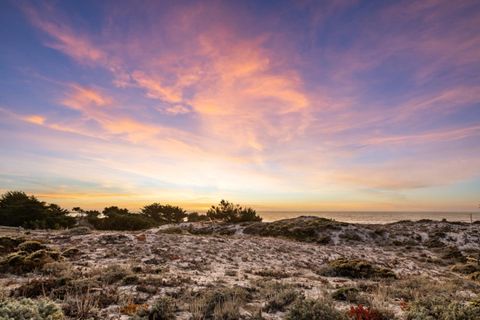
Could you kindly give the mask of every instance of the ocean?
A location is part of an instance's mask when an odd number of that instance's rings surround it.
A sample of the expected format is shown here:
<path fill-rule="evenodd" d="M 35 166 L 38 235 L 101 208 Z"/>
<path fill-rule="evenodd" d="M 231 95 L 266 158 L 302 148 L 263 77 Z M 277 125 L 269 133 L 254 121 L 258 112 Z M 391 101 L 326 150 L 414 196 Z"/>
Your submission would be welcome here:
<path fill-rule="evenodd" d="M 389 211 L 381 212 L 377 211 L 373 212 L 359 211 L 258 211 L 258 213 L 266 222 L 302 216 L 315 216 L 322 217 L 344 222 L 355 223 L 378 224 L 382 224 L 396 222 L 402 220 L 409 220 L 414 221 L 423 219 L 440 220 L 445 219 L 449 221 L 453 221 L 470 222 L 472 217 L 473 221 L 480 220 L 480 211 L 474 212 L 403 212 Z"/>

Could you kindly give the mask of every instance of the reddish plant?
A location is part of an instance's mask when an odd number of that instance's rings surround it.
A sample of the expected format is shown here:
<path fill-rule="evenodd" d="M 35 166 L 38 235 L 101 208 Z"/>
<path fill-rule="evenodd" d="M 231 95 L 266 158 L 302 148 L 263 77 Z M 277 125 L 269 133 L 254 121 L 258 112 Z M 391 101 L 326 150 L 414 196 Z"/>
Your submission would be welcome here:
<path fill-rule="evenodd" d="M 374 309 L 369 307 L 366 308 L 361 304 L 357 306 L 351 306 L 350 309 L 347 314 L 351 319 L 356 320 L 382 320 L 383 318 L 380 312 Z"/>

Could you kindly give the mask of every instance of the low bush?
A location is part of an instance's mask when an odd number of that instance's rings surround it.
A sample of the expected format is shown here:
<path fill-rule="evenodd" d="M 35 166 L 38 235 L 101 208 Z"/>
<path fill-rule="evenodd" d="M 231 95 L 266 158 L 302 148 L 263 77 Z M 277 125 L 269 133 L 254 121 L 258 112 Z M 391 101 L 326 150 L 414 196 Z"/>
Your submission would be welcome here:
<path fill-rule="evenodd" d="M 343 287 L 334 291 L 331 295 L 332 299 L 339 301 L 356 302 L 358 301 L 359 290 L 357 288 L 351 287 Z"/>
<path fill-rule="evenodd" d="M 45 264 L 60 260 L 60 254 L 52 250 L 43 249 L 30 253 L 24 251 L 20 251 L 12 253 L 3 258 L 0 262 L 0 272 L 8 272 L 18 274 L 20 274 L 42 268 Z"/>
<path fill-rule="evenodd" d="M 43 244 L 37 241 L 25 241 L 18 246 L 18 248 L 20 251 L 24 251 L 30 253 L 34 252 L 39 250 L 46 249 L 46 246 Z"/>
<path fill-rule="evenodd" d="M 393 320 L 394 318 L 389 314 L 387 315 L 378 310 L 371 307 L 364 307 L 363 305 L 360 305 L 356 306 L 351 306 L 349 311 L 347 313 L 348 317 L 353 320 Z"/>
<path fill-rule="evenodd" d="M 222 199 L 218 206 L 213 206 L 207 211 L 206 216 L 210 219 L 214 221 L 221 221 L 231 223 L 251 222 L 258 221 L 262 221 L 261 217 L 257 215 L 256 211 L 251 208 L 244 208 L 237 204 L 234 204 Z"/>
<path fill-rule="evenodd" d="M 25 241 L 25 240 L 18 238 L 14 238 L 3 236 L 5 237 L 0 237 L 0 255 L 8 254 L 9 253 L 13 252 L 17 249 L 18 245 Z"/>
<path fill-rule="evenodd" d="M 406 320 L 413 320 L 471 320 L 480 319 L 480 308 L 472 304 L 466 304 L 459 302 L 446 300 L 445 297 L 434 296 L 430 296 L 415 300 L 409 304 L 406 314 Z"/>
<path fill-rule="evenodd" d="M 328 265 L 319 271 L 320 274 L 326 276 L 354 278 L 361 278 L 365 279 L 372 278 L 396 278 L 395 273 L 391 270 L 386 268 L 382 268 L 374 265 L 367 261 L 358 259 L 351 259 L 342 258 L 328 262 Z"/>
<path fill-rule="evenodd" d="M 288 288 L 283 287 L 278 290 L 274 291 L 270 297 L 267 297 L 267 301 L 264 308 L 265 312 L 270 312 L 285 311 L 285 308 L 292 304 L 294 301 L 303 296 L 302 294 L 292 288 Z"/>
<path fill-rule="evenodd" d="M 63 234 L 68 235 L 74 236 L 79 235 L 86 235 L 91 233 L 92 232 L 90 228 L 85 226 L 78 226 L 80 227 L 76 227 L 68 229 L 63 232 Z"/>
<path fill-rule="evenodd" d="M 325 300 L 321 300 L 299 299 L 294 303 L 289 311 L 286 316 L 286 320 L 346 320 L 347 318 L 344 312 L 341 312 L 335 309 L 333 305 L 329 302 Z"/>
<path fill-rule="evenodd" d="M 133 320 L 172 320 L 176 319 L 175 314 L 175 303 L 171 298 L 167 297 L 160 297 L 154 304 L 150 309 L 140 308 L 136 316 L 133 317 Z"/>
<path fill-rule="evenodd" d="M 59 306 L 53 302 L 47 299 L 34 300 L 25 298 L 19 300 L 7 299 L 0 302 L 0 319 L 5 320 L 62 320 L 65 318 L 63 313 Z"/>
<path fill-rule="evenodd" d="M 245 227 L 244 233 L 255 235 L 273 237 L 284 237 L 299 241 L 312 242 L 316 242 L 320 244 L 326 244 L 331 242 L 331 238 L 328 233 L 328 232 L 341 229 L 341 226 L 345 225 L 345 223 L 323 218 L 315 217 L 298 217 L 300 218 L 287 219 L 266 223 L 253 223 Z"/>
<path fill-rule="evenodd" d="M 190 305 L 190 310 L 192 314 L 192 319 L 198 320 L 203 319 L 213 319 L 232 320 L 239 319 L 239 308 L 245 301 L 247 297 L 247 293 L 244 288 L 237 287 L 232 288 L 212 289 L 206 289 L 197 293 Z"/>

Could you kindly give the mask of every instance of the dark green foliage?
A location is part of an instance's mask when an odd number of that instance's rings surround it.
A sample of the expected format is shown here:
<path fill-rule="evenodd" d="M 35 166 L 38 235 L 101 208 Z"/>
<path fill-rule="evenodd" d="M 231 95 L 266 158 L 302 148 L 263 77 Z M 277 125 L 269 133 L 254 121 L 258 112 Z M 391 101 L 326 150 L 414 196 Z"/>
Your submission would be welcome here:
<path fill-rule="evenodd" d="M 64 315 L 60 307 L 52 301 L 45 299 L 34 300 L 28 299 L 23 299 L 19 300 L 15 299 L 3 299 L 0 303 L 0 319 L 8 320 L 12 319 L 49 320 L 61 320 L 65 319 Z"/>
<path fill-rule="evenodd" d="M 24 240 L 23 239 L 7 237 L 0 237 L 0 255 L 8 254 L 9 253 L 13 252 L 17 248 L 20 243 L 24 242 Z"/>
<path fill-rule="evenodd" d="M 321 300 L 299 299 L 292 306 L 286 317 L 287 320 L 345 320 L 347 319 L 345 314 L 335 309 L 329 302 Z"/>
<path fill-rule="evenodd" d="M 263 219 L 255 213 L 257 212 L 251 208 L 244 208 L 237 204 L 237 205 L 224 200 L 222 200 L 218 206 L 212 206 L 206 213 L 207 217 L 214 221 L 221 221 L 231 223 L 249 222 L 256 221 L 260 222 Z"/>
<path fill-rule="evenodd" d="M 187 216 L 186 211 L 181 208 L 177 206 L 166 205 L 162 205 L 158 203 L 153 203 L 142 208 L 141 213 L 147 217 L 148 217 L 160 224 L 169 223 L 176 223 L 183 222 L 184 218 Z"/>
<path fill-rule="evenodd" d="M 131 274 L 126 276 L 122 279 L 122 284 L 125 285 L 134 285 L 138 283 L 139 281 L 139 277 L 136 275 Z"/>
<path fill-rule="evenodd" d="M 31 228 L 35 229 L 39 228 L 43 229 L 47 228 L 52 229 L 56 229 L 70 227 L 75 224 L 75 219 L 68 215 L 68 211 L 55 204 L 47 204 L 38 200 L 33 196 L 27 196 L 24 192 L 16 191 L 9 191 L 1 196 L 0 201 L 0 221 L 2 225 L 11 226 L 21 226 L 27 228 Z"/>
<path fill-rule="evenodd" d="M 270 296 L 265 306 L 265 311 L 270 312 L 285 311 L 285 308 L 291 304 L 302 295 L 295 290 L 291 288 L 285 288 L 282 290 L 277 291 L 271 296 Z"/>
<path fill-rule="evenodd" d="M 95 214 L 91 214 L 88 218 L 88 220 L 96 229 L 101 230 L 138 230 L 147 229 L 158 225 L 154 220 L 144 215 L 140 214 L 134 214 L 129 212 L 128 209 L 124 209 L 113 206 L 112 207 L 108 207 L 103 210 L 104 217 L 99 217 Z"/>
<path fill-rule="evenodd" d="M 20 251 L 24 251 L 30 253 L 46 248 L 46 246 L 41 243 L 37 241 L 25 241 L 18 246 L 18 248 Z"/>
<path fill-rule="evenodd" d="M 138 314 L 131 319 L 138 320 L 172 320 L 176 319 L 175 312 L 175 303 L 171 298 L 167 297 L 160 297 L 155 303 L 150 310 L 145 310 L 143 309 L 139 310 Z"/>
<path fill-rule="evenodd" d="M 210 221 L 209 217 L 206 215 L 201 215 L 197 212 L 193 212 L 188 214 L 187 215 L 187 221 L 190 222 L 197 222 L 206 221 Z"/>
<path fill-rule="evenodd" d="M 196 310 L 192 310 L 194 314 L 194 319 L 224 319 L 229 320 L 238 319 L 238 307 L 246 301 L 248 294 L 245 289 L 238 287 L 232 287 L 234 288 L 210 289 L 206 289 L 197 293 L 198 295 L 193 304 Z"/>
<path fill-rule="evenodd" d="M 255 223 L 245 226 L 244 233 L 263 236 L 280 237 L 284 237 L 300 241 L 315 242 L 323 244 L 328 243 L 331 241 L 330 237 L 324 231 L 339 230 L 344 223 L 328 219 L 316 217 L 300 217 L 298 218 L 281 220 L 268 223 Z"/>
<path fill-rule="evenodd" d="M 20 251 L 12 253 L 4 257 L 0 262 L 0 272 L 8 272 L 18 274 L 29 272 L 42 267 L 46 264 L 60 259 L 60 254 L 52 250 L 42 249 L 31 253 L 24 251 Z"/>
<path fill-rule="evenodd" d="M 71 258 L 76 256 L 82 253 L 80 251 L 78 248 L 72 247 L 73 248 L 68 248 L 62 252 L 62 256 L 64 257 Z"/>
<path fill-rule="evenodd" d="M 461 262 L 459 263 L 464 263 L 468 260 L 466 258 L 458 248 L 454 246 L 450 246 L 442 250 L 442 254 L 441 257 L 445 262 L 450 263 Z"/>
<path fill-rule="evenodd" d="M 336 290 L 332 293 L 332 299 L 339 301 L 357 302 L 359 291 L 357 288 L 351 287 L 343 287 Z"/>
<path fill-rule="evenodd" d="M 327 267 L 320 270 L 320 274 L 326 276 L 340 277 L 355 278 L 396 278 L 395 273 L 389 269 L 383 268 L 378 267 L 367 261 L 358 259 L 351 259 L 341 258 L 329 262 Z"/>

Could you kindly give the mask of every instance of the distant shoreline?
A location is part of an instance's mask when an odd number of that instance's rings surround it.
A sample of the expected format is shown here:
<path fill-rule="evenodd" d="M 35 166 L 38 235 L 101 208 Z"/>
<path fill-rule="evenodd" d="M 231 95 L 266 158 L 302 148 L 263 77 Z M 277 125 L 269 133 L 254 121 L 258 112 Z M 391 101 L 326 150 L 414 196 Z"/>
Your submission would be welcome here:
<path fill-rule="evenodd" d="M 419 221 L 417 220 L 427 219 L 439 221 L 443 219 L 454 222 L 471 222 L 470 214 L 472 217 L 473 221 L 480 220 L 480 211 L 474 212 L 450 212 L 428 211 L 258 211 L 258 214 L 263 218 L 265 222 L 277 221 L 277 220 L 293 218 L 301 216 L 314 216 L 332 219 L 343 222 L 369 224 L 383 224 L 396 222 L 404 220 Z"/>

